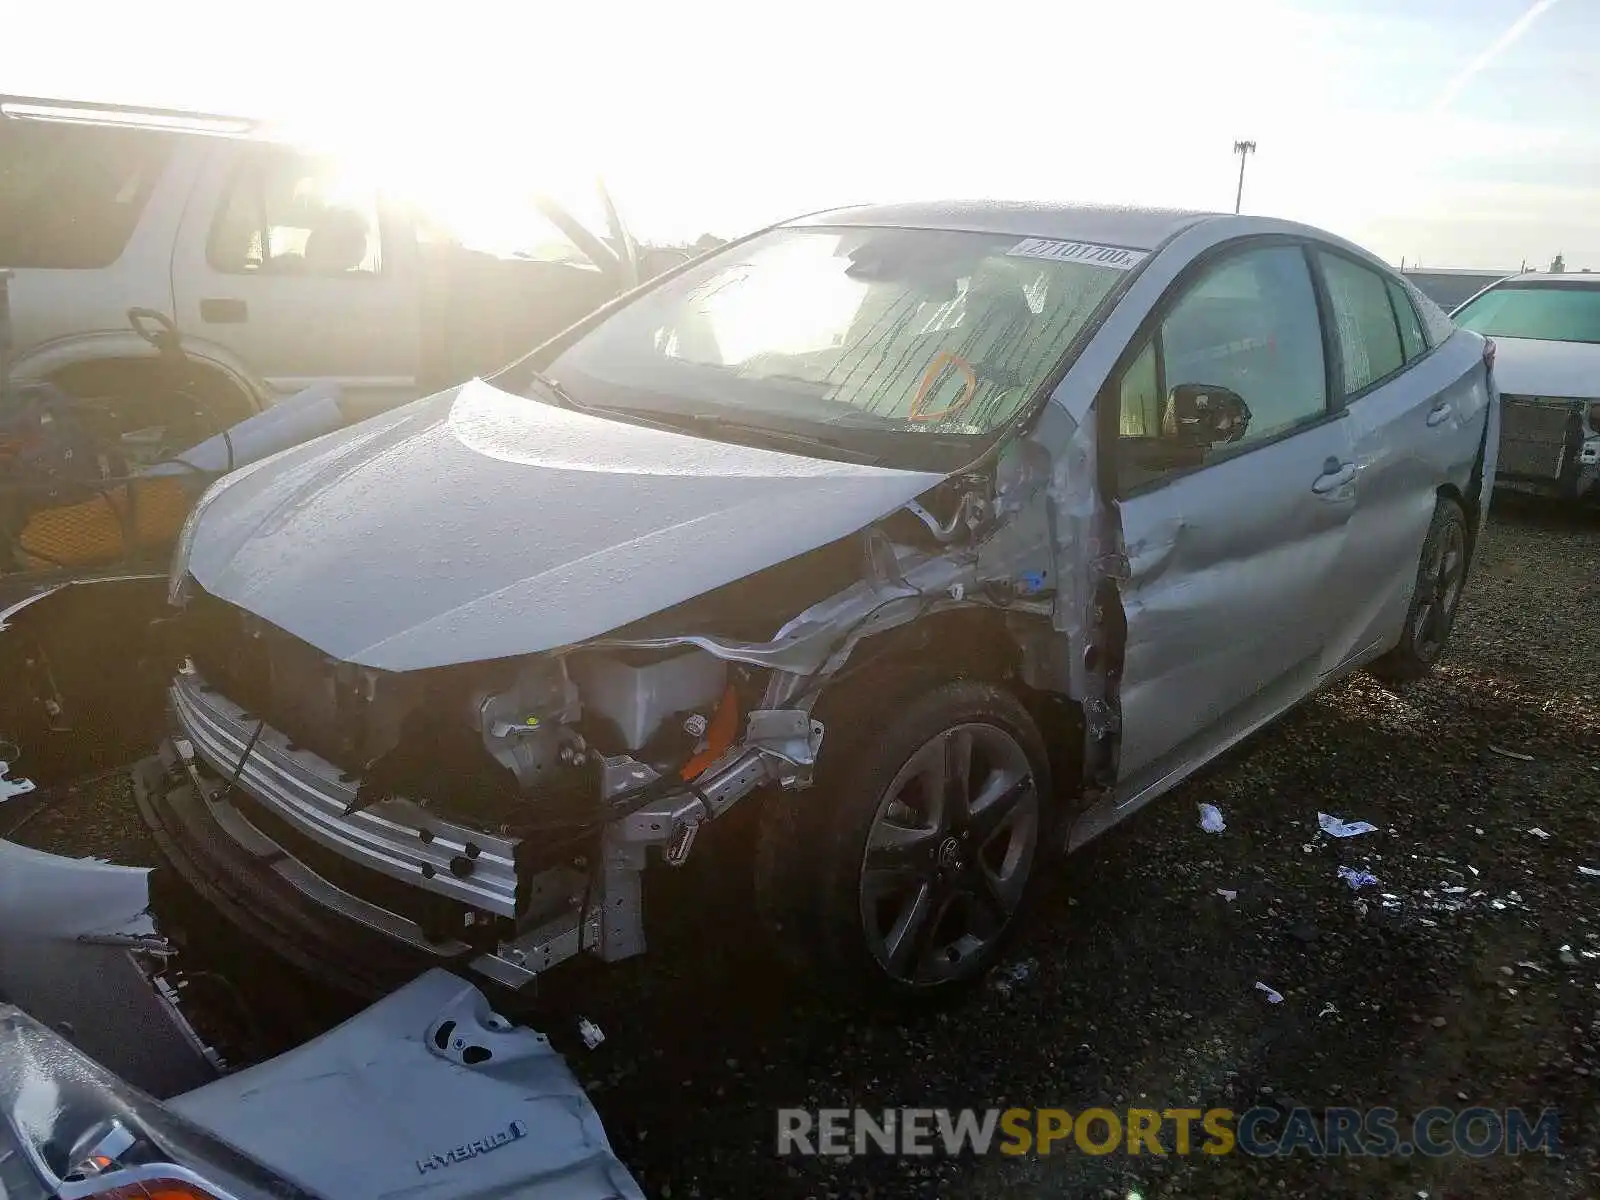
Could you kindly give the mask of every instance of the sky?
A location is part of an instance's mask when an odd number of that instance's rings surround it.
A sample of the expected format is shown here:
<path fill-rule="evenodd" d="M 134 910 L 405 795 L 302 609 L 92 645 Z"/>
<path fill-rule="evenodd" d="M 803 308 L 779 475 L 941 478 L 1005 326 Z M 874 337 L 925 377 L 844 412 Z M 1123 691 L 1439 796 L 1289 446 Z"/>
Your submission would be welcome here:
<path fill-rule="evenodd" d="M 408 172 L 471 192 L 602 172 L 637 235 L 658 241 L 734 235 L 789 215 L 841 204 L 926 197 L 1039 199 L 1232 209 L 1237 178 L 1236 139 L 1255 140 L 1245 179 L 1244 211 L 1302 220 L 1358 241 L 1395 263 L 1510 269 L 1563 255 L 1569 269 L 1600 262 L 1600 0 L 1111 0 L 1104 2 L 817 0 L 783 6 L 725 2 L 383 4 L 328 0 L 0 3 L 0 92 L 140 103 L 265 116 L 406 165 Z"/>

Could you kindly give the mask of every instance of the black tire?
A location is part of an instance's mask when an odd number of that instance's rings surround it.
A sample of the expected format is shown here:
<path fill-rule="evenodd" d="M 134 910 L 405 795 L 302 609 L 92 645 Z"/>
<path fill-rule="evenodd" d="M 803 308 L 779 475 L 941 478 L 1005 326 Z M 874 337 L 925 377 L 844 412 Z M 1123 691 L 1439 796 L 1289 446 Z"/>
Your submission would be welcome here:
<path fill-rule="evenodd" d="M 1370 669 L 1379 677 L 1392 682 L 1405 682 L 1428 676 L 1443 653 L 1458 612 L 1468 564 L 1468 537 L 1466 519 L 1461 506 L 1449 498 L 1438 499 L 1419 561 L 1417 581 L 1398 645 L 1373 662 Z"/>
<path fill-rule="evenodd" d="M 1005 688 L 971 679 L 927 682 L 899 690 L 861 689 L 872 700 L 824 715 L 827 729 L 813 789 L 768 797 L 757 854 L 757 899 L 779 955 L 806 981 L 836 1000 L 872 1008 L 953 998 L 985 974 L 1001 956 L 1037 894 L 1056 823 L 1050 804 L 1049 761 L 1041 734 L 1023 704 Z M 965 784 L 928 787 L 934 776 L 954 778 L 947 765 L 961 760 L 966 746 Z M 964 921 L 971 927 L 963 937 L 953 937 Z"/>

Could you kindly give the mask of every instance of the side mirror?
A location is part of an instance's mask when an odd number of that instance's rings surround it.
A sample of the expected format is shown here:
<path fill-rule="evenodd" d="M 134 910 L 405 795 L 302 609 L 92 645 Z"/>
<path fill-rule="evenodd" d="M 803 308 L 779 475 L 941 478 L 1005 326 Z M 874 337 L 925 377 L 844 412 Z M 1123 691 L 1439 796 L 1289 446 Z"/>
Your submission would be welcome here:
<path fill-rule="evenodd" d="M 1165 436 L 1174 437 L 1181 445 L 1207 447 L 1235 442 L 1243 438 L 1252 416 L 1249 407 L 1239 394 L 1225 387 L 1204 384 L 1184 383 L 1171 388 L 1163 430 Z"/>

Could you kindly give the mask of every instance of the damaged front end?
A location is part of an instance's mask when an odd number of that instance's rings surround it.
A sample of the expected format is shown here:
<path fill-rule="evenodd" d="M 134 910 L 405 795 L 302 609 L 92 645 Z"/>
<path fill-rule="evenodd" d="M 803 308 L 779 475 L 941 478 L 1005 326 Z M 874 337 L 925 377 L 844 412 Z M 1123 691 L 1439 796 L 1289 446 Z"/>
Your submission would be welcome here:
<path fill-rule="evenodd" d="M 320 942 L 351 946 L 339 924 L 387 936 L 442 961 L 461 961 L 506 987 L 521 988 L 546 968 L 587 948 L 611 961 L 643 950 L 639 880 L 651 848 L 672 865 L 686 860 L 699 825 L 764 785 L 808 785 L 822 731 L 802 708 L 763 708 L 759 674 L 694 646 L 581 651 L 406 677 L 331 662 L 278 631 L 265 630 L 234 611 L 245 634 L 199 642 L 172 684 L 169 699 L 178 734 L 136 772 L 139 800 L 170 857 L 225 906 L 250 912 L 255 931 L 301 959 Z M 269 875 L 336 919 L 316 931 L 296 930 L 307 909 L 274 914 Z M 349 958 L 330 947 L 321 964 L 348 976 Z M 351 969 L 358 977 L 393 954 L 377 953 Z M 375 970 L 364 991 L 383 986 Z"/>
<path fill-rule="evenodd" d="M 897 640 L 883 635 L 943 614 L 980 615 L 1003 634 L 1028 687 L 1065 697 L 1104 673 L 1092 658 L 1064 662 L 1062 621 L 1079 637 L 1091 613 L 1056 611 L 1094 598 L 1056 588 L 1052 513 L 1089 486 L 1052 479 L 1042 447 L 1019 440 L 982 468 L 950 479 L 862 530 L 575 646 L 507 659 L 394 673 L 337 659 L 187 580 L 185 609 L 161 635 L 179 670 L 168 693 L 176 734 L 135 772 L 137 797 L 169 860 L 238 924 L 308 970 L 371 993 L 421 957 L 463 967 L 514 990 L 584 950 L 610 962 L 643 952 L 642 879 L 648 862 L 685 863 L 703 826 L 762 790 L 809 788 L 825 733 L 818 698 Z M 1054 534 L 1075 544 L 1084 534 L 1076 514 Z"/>

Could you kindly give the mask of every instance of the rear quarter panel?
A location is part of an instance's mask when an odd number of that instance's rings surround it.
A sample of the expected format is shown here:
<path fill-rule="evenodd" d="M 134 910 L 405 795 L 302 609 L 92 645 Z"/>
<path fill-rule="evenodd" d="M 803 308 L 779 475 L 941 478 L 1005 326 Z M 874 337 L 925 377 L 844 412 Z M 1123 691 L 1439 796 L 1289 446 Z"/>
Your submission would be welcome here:
<path fill-rule="evenodd" d="M 1379 581 L 1351 598 L 1352 609 L 1337 659 L 1367 658 L 1392 646 L 1398 638 L 1415 586 L 1416 569 L 1438 497 L 1451 494 L 1463 502 L 1472 522 L 1472 504 L 1486 501 L 1487 487 L 1475 486 L 1486 425 L 1496 406 L 1483 356 L 1484 340 L 1477 334 L 1457 329 L 1448 339 L 1392 381 L 1349 404 L 1353 449 L 1360 468 L 1357 513 L 1351 524 L 1346 575 L 1350 580 Z M 1441 422 L 1432 413 L 1442 405 L 1448 414 Z"/>

